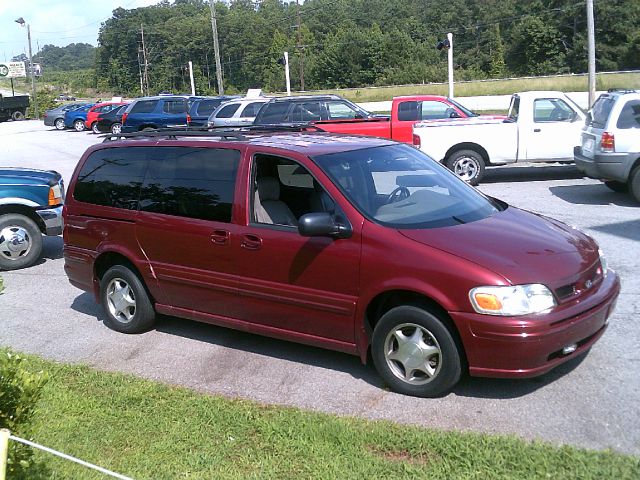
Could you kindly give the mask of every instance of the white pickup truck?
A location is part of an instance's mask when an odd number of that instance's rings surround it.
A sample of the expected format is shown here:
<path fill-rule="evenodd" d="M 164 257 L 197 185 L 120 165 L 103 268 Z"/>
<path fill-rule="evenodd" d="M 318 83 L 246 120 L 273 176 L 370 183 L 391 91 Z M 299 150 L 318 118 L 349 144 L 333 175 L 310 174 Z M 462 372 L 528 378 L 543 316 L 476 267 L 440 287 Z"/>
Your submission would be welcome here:
<path fill-rule="evenodd" d="M 420 122 L 413 127 L 413 144 L 433 158 L 440 161 L 470 184 L 476 185 L 482 180 L 486 166 L 502 165 L 519 162 L 573 162 L 573 148 L 580 143 L 580 134 L 585 118 L 583 110 L 564 93 L 553 91 L 531 91 L 513 94 L 507 118 L 488 119 L 476 118 Z"/>

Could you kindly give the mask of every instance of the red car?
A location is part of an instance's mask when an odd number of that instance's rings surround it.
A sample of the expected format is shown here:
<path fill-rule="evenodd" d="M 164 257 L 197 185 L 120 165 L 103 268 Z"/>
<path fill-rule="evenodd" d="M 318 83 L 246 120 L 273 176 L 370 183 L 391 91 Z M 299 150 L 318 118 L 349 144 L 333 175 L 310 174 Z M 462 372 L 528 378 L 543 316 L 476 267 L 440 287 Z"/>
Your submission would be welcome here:
<path fill-rule="evenodd" d="M 135 132 L 132 137 L 91 146 L 80 159 L 70 183 L 64 209 L 64 254 L 66 274 L 72 284 L 93 294 L 106 310 L 105 325 L 128 334 L 152 328 L 156 314 L 165 314 L 352 353 L 367 361 L 369 352 L 380 375 L 395 391 L 418 396 L 436 396 L 453 388 L 464 370 L 481 377 L 527 377 L 539 375 L 586 351 L 603 335 L 620 290 L 619 277 L 609 269 L 594 239 L 555 220 L 524 211 L 482 194 L 415 148 L 384 139 L 316 133 L 259 134 L 184 132 Z"/>
<path fill-rule="evenodd" d="M 110 111 L 119 106 L 126 104 L 128 102 L 104 102 L 102 103 L 98 103 L 89 109 L 85 123 L 86 128 L 91 130 L 96 134 L 101 132 L 97 128 L 97 123 L 99 115 Z"/>

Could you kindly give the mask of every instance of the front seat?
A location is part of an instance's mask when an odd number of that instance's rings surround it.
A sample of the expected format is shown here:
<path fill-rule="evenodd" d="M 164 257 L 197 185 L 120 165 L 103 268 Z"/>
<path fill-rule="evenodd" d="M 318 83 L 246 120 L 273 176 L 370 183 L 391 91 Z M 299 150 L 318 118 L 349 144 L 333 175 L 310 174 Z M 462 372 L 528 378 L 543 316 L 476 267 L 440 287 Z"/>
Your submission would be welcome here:
<path fill-rule="evenodd" d="M 254 201 L 255 219 L 258 223 L 282 225 L 297 226 L 297 220 L 287 205 L 279 199 L 280 195 L 280 183 L 276 178 L 270 177 L 257 178 L 257 187 Z"/>

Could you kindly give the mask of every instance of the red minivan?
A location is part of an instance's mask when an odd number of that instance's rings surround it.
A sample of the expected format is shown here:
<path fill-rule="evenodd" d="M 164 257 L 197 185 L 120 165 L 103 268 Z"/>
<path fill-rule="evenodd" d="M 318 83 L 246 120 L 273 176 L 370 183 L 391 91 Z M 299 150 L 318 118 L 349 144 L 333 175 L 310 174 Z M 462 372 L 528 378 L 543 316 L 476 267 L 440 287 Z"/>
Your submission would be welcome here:
<path fill-rule="evenodd" d="M 440 164 L 410 146 L 378 138 L 344 136 L 322 133 L 210 133 L 176 131 L 135 134 L 90 147 L 80 159 L 70 183 L 64 210 L 64 268 L 72 284 L 91 293 L 105 307 L 107 327 L 130 334 L 152 328 L 156 314 L 171 315 L 351 353 L 366 361 L 369 353 L 379 373 L 391 388 L 401 393 L 427 397 L 440 395 L 452 388 L 465 370 L 476 377 L 529 377 L 539 375 L 589 349 L 604 332 L 620 290 L 619 278 L 608 267 L 594 239 L 560 222 L 507 205 L 468 186 Z"/>

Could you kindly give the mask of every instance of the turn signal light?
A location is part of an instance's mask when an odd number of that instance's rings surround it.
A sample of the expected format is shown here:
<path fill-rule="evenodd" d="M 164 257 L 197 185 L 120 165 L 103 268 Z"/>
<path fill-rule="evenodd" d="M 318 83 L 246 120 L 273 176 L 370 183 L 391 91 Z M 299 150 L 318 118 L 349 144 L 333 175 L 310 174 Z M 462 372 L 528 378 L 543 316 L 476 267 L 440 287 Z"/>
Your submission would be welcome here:
<path fill-rule="evenodd" d="M 611 153 L 615 151 L 615 140 L 614 135 L 608 132 L 603 132 L 601 140 L 601 151 Z"/>
<path fill-rule="evenodd" d="M 481 308 L 487 311 L 500 311 L 503 307 L 501 301 L 494 295 L 483 293 L 476 293 L 474 296 L 477 305 Z"/>
<path fill-rule="evenodd" d="M 56 186 L 50 187 L 48 197 L 48 205 L 51 206 L 56 206 L 62 203 L 62 194 L 61 189 L 59 185 L 54 185 Z"/>

